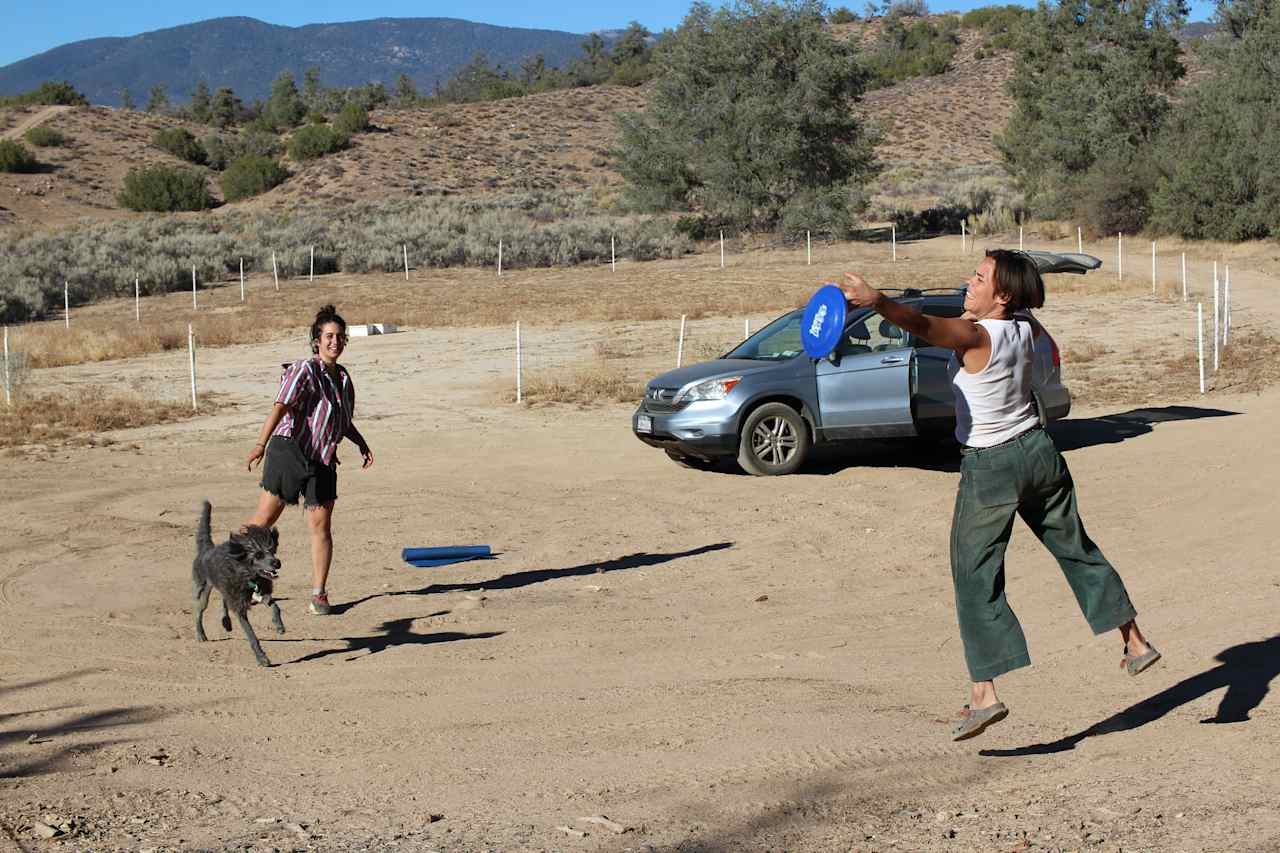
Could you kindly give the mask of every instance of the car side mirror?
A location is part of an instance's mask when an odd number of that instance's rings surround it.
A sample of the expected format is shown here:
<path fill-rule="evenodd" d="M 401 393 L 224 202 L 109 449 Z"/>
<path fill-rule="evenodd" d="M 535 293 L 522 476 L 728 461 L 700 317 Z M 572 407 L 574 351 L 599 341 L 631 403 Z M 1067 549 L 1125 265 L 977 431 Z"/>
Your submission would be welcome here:
<path fill-rule="evenodd" d="M 837 350 L 834 349 L 824 357 L 825 359 L 834 366 L 839 366 L 841 358 Z"/>

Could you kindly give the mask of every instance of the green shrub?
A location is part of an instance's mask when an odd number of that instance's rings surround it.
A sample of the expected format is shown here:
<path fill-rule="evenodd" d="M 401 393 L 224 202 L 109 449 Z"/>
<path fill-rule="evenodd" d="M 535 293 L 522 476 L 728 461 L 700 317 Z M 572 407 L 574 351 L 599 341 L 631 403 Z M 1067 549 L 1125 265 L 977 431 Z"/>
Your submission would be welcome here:
<path fill-rule="evenodd" d="M 206 152 L 199 142 L 190 132 L 183 128 L 165 128 L 156 132 L 152 140 L 152 144 L 176 157 L 198 165 L 204 164 L 208 158 Z"/>
<path fill-rule="evenodd" d="M 877 86 L 888 86 L 911 77 L 939 75 L 947 70 L 958 48 L 958 19 L 949 15 L 937 26 L 928 20 L 919 20 L 908 25 L 899 17 L 888 18 L 867 64 Z"/>
<path fill-rule="evenodd" d="M 848 24 L 857 22 L 859 20 L 858 15 L 847 7 L 841 6 L 830 13 L 829 18 L 830 23 L 835 24 Z"/>
<path fill-rule="evenodd" d="M 162 212 L 203 210 L 210 207 L 211 201 L 204 175 L 194 170 L 164 166 L 134 167 L 126 175 L 123 188 L 118 197 L 120 204 L 130 210 Z"/>
<path fill-rule="evenodd" d="M 224 197 L 228 201 L 236 201 L 263 193 L 280 184 L 288 177 L 288 172 L 274 160 L 263 156 L 250 155 L 238 158 L 228 166 L 220 181 Z"/>
<path fill-rule="evenodd" d="M 322 125 L 327 123 L 327 117 L 323 112 L 317 111 L 311 111 L 306 117 L 307 123 L 311 125 Z"/>
<path fill-rule="evenodd" d="M 0 172 L 26 172 L 33 171 L 37 164 L 36 159 L 26 147 L 20 143 L 12 140 L 0 139 Z"/>
<path fill-rule="evenodd" d="M 349 102 L 343 107 L 334 120 L 334 128 L 337 132 L 350 136 L 368 129 L 369 125 L 369 114 L 359 103 Z"/>
<path fill-rule="evenodd" d="M 1134 233 L 1142 229 L 1150 215 L 1149 188 L 1153 182 L 1150 169 L 1136 158 L 1121 156 L 1108 156 L 1098 160 L 1080 182 L 1075 195 L 1075 212 L 1077 220 L 1093 235 L 1113 235 L 1118 232 Z"/>
<path fill-rule="evenodd" d="M 45 81 L 37 89 L 16 96 L 0 97 L 0 106 L 51 105 L 87 106 L 89 102 L 85 96 L 79 92 L 68 81 Z"/>
<path fill-rule="evenodd" d="M 37 126 L 28 130 L 24 135 L 27 141 L 34 145 L 42 147 L 55 147 L 65 145 L 68 139 L 57 130 L 43 126 Z"/>
<path fill-rule="evenodd" d="M 207 165 L 218 171 L 224 170 L 234 161 L 250 155 L 273 158 L 283 150 L 279 140 L 272 132 L 255 130 L 231 135 L 209 134 L 202 143 L 207 155 Z"/>
<path fill-rule="evenodd" d="M 347 146 L 349 141 L 347 136 L 326 125 L 309 125 L 299 129 L 291 135 L 288 145 L 289 158 L 299 162 L 314 159 L 341 150 Z"/>

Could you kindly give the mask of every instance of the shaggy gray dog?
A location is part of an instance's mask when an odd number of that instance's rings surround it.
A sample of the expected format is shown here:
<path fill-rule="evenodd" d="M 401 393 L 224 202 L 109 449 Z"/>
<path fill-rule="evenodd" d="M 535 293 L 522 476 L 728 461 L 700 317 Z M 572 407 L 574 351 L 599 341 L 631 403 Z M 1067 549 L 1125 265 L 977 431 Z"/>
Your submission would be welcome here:
<path fill-rule="evenodd" d="M 271 666 L 247 617 L 247 610 L 255 603 L 267 603 L 272 611 L 272 623 L 277 633 L 285 633 L 278 606 L 272 597 L 274 580 L 281 565 L 275 554 L 278 544 L 278 529 L 249 525 L 232 534 L 227 542 L 214 546 L 211 535 L 211 504 L 206 500 L 203 504 L 196 535 L 196 556 L 192 567 L 196 637 L 199 642 L 205 642 L 207 638 L 203 628 L 202 619 L 212 589 L 216 587 L 221 594 L 223 604 L 222 627 L 231 632 L 230 612 L 234 612 L 260 666 Z"/>

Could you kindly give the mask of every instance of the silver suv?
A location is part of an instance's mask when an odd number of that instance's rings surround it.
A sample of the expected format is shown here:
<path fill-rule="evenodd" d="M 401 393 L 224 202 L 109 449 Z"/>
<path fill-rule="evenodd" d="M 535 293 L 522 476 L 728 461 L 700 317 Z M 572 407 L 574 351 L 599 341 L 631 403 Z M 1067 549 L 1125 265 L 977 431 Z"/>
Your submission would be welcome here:
<path fill-rule="evenodd" d="M 954 431 L 954 399 L 947 368 L 952 351 L 929 345 L 866 308 L 850 310 L 841 340 L 831 355 L 818 361 L 803 354 L 800 325 L 803 309 L 797 309 L 776 319 L 719 359 L 678 368 L 653 378 L 632 418 L 633 433 L 644 443 L 664 449 L 669 457 L 685 467 L 709 468 L 722 459 L 735 457 L 743 470 L 756 475 L 785 475 L 800 469 L 814 444 L 871 438 L 951 435 Z M 1063 418 L 1070 411 L 1071 395 L 1061 381 L 1059 348 L 1045 330 L 1034 341 L 1033 387 L 1042 422 Z M 958 317 L 962 315 L 964 288 L 960 289 L 887 291 L 896 300 L 938 317 Z M 1084 273 L 1101 265 L 1101 261 L 1089 255 L 1028 252 L 1043 272 Z"/>

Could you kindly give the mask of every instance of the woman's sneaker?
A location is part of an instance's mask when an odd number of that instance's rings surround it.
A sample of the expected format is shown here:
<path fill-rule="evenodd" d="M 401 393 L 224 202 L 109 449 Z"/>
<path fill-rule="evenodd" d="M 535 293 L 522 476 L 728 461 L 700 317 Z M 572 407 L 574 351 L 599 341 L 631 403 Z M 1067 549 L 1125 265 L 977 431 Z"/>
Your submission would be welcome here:
<path fill-rule="evenodd" d="M 309 612 L 314 615 L 331 615 L 331 606 L 327 596 L 327 592 L 317 595 L 313 595 L 309 607 Z"/>

